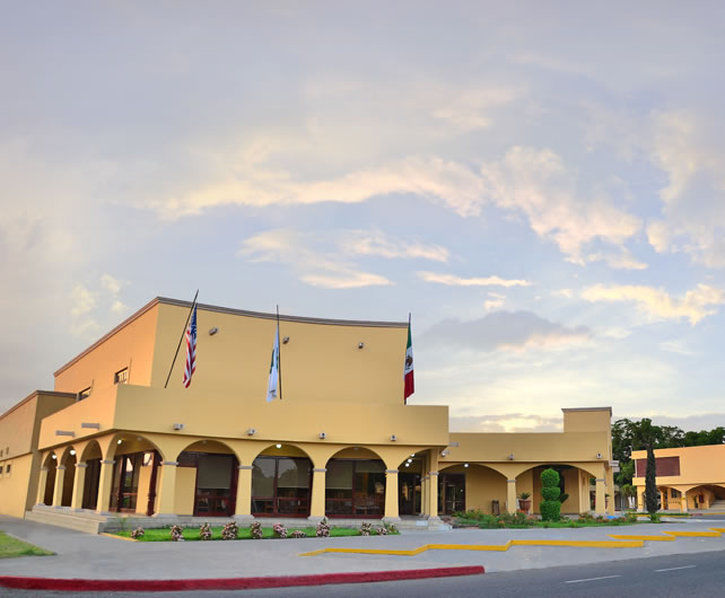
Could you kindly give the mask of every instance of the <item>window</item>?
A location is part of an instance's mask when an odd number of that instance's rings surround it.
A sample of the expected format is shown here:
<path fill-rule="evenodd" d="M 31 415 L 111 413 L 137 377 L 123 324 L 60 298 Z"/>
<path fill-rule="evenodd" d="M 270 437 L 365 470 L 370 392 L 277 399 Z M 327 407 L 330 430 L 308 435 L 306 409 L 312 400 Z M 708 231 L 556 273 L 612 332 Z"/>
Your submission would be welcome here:
<path fill-rule="evenodd" d="M 114 384 L 128 384 L 128 368 L 124 368 L 114 374 Z"/>
<path fill-rule="evenodd" d="M 77 400 L 79 401 L 85 399 L 89 397 L 91 393 L 91 387 L 87 387 L 77 393 Z"/>
<path fill-rule="evenodd" d="M 7 464 L 5 470 L 7 475 L 8 474 L 11 472 L 11 464 Z"/>

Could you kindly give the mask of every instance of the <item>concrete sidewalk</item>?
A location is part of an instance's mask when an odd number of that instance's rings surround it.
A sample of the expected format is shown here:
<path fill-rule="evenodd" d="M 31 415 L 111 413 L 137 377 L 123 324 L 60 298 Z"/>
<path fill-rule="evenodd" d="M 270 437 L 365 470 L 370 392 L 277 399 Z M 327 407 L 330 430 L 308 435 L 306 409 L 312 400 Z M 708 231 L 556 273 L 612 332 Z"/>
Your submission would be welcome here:
<path fill-rule="evenodd" d="M 505 552 L 454 550 L 429 550 L 415 556 L 326 553 L 314 556 L 299 555 L 328 547 L 374 549 L 411 550 L 426 544 L 471 545 L 501 545 L 512 539 L 535 539 L 592 541 L 611 540 L 608 534 L 639 535 L 661 535 L 663 531 L 706 531 L 713 527 L 725 527 L 725 521 L 676 522 L 604 528 L 497 530 L 464 529 L 447 532 L 408 532 L 399 536 L 371 537 L 322 538 L 222 542 L 131 542 L 104 536 L 96 536 L 13 518 L 0 517 L 0 530 L 57 553 L 48 557 L 25 557 L 0 560 L 0 576 L 26 576 L 56 578 L 117 579 L 194 579 L 321 574 L 420 569 L 467 565 L 483 565 L 488 572 L 546 567 L 718 550 L 725 550 L 725 536 L 701 538 L 678 538 L 673 541 L 645 541 L 641 548 L 598 548 L 514 546 Z"/>

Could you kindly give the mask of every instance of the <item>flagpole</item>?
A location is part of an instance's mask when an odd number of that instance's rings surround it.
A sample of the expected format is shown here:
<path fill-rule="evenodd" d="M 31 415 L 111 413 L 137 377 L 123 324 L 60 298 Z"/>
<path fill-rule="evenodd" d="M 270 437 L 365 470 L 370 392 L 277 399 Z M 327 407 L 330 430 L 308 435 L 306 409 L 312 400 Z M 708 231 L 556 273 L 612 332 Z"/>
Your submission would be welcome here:
<path fill-rule="evenodd" d="M 187 329 L 194 308 L 198 297 L 199 289 L 197 289 L 189 312 L 187 316 L 186 322 L 182 331 L 171 366 L 168 373 L 164 388 L 167 388 L 175 363 L 177 357 Z"/>
<path fill-rule="evenodd" d="M 282 379 L 281 358 L 281 354 L 280 333 L 279 328 L 280 322 L 279 311 L 279 307 L 277 304 L 276 308 L 277 324 L 277 336 L 278 358 L 278 373 L 279 395 L 279 400 L 282 400 Z"/>

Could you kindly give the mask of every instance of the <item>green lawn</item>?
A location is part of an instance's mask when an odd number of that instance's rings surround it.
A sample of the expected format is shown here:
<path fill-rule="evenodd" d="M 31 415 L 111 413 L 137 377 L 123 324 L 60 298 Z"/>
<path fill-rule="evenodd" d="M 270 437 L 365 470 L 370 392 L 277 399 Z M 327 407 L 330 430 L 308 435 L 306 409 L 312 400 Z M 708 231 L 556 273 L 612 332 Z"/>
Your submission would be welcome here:
<path fill-rule="evenodd" d="M 6 534 L 0 531 L 0 558 L 7 558 L 23 556 L 39 556 L 52 555 L 53 553 L 17 539 Z"/>
<path fill-rule="evenodd" d="M 160 541 L 170 541 L 170 528 L 158 528 L 156 529 L 145 529 L 145 535 L 137 539 L 140 541 L 155 542 Z M 356 536 L 360 535 L 359 529 L 353 528 L 347 528 L 333 527 L 330 531 L 330 537 Z M 183 529 L 183 538 L 187 541 L 199 541 L 199 527 L 189 527 Z M 288 534 L 297 529 L 304 531 L 307 537 L 315 537 L 316 533 L 316 527 L 288 528 Z M 239 527 L 239 539 L 251 539 L 250 530 L 248 527 L 244 528 Z M 212 532 L 212 540 L 220 540 L 221 536 L 222 526 L 216 526 L 211 528 Z M 264 538 L 274 538 L 272 527 L 263 527 L 262 529 Z M 118 536 L 131 538 L 131 530 L 118 531 L 113 533 Z M 397 532 L 388 532 L 392 534 Z"/>

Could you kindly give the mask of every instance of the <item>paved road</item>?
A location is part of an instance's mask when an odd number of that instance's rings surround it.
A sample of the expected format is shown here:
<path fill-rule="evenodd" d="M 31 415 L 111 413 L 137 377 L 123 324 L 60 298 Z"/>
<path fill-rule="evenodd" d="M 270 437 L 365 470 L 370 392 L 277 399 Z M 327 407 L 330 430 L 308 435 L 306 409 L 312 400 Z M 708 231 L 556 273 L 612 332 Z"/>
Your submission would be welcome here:
<path fill-rule="evenodd" d="M 650 595 L 659 598 L 690 596 L 721 596 L 725 587 L 725 550 L 681 555 L 672 555 L 586 565 L 553 567 L 545 569 L 493 573 L 479 576 L 366 584 L 331 585 L 327 586 L 227 592 L 190 592 L 174 594 L 186 598 L 238 597 L 255 598 L 308 598 L 345 596 L 345 598 L 438 598 L 442 596 L 454 596 L 458 598 L 519 598 L 523 596 L 536 596 L 540 598 L 584 597 L 615 598 Z M 18 598 L 67 598 L 70 594 L 59 592 L 12 591 L 0 589 L 0 596 Z M 162 593 L 115 593 L 92 593 L 93 598 L 162 598 L 173 595 Z"/>

